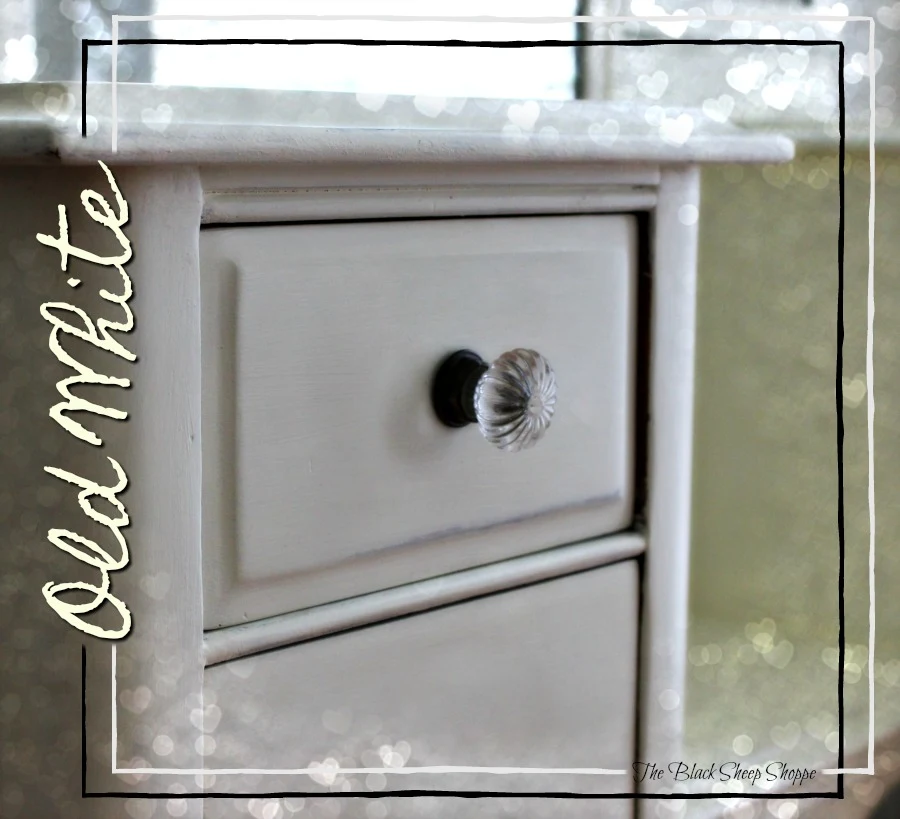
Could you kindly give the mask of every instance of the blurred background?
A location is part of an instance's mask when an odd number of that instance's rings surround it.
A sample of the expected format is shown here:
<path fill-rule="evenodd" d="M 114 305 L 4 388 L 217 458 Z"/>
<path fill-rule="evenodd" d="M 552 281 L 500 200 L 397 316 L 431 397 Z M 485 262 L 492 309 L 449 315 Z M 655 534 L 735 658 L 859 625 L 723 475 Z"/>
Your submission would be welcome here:
<path fill-rule="evenodd" d="M 417 95 L 420 111 L 446 111 L 457 97 L 517 97 L 550 105 L 572 98 L 631 100 L 660 107 L 695 106 L 714 119 L 790 134 L 798 141 L 797 160 L 784 166 L 705 168 L 702 179 L 691 610 L 687 734 L 689 759 L 742 759 L 749 765 L 777 758 L 799 766 L 835 765 L 837 752 L 838 538 L 837 424 L 835 401 L 838 289 L 838 52 L 835 46 L 688 45 L 688 38 L 838 39 L 844 42 L 847 119 L 843 389 L 847 647 L 844 670 L 848 763 L 860 766 L 868 727 L 868 473 L 866 343 L 871 121 L 875 140 L 875 368 L 878 390 L 874 428 L 876 482 L 878 631 L 874 666 L 879 779 L 848 779 L 848 801 L 838 808 L 789 800 L 755 803 L 660 802 L 659 816 L 702 816 L 716 810 L 737 817 L 851 816 L 877 803 L 886 783 L 900 773 L 900 665 L 900 557 L 891 536 L 900 525 L 899 347 L 896 338 L 900 244 L 900 3 L 872 0 L 837 2 L 705 0 L 686 10 L 667 0 L 559 0 L 387 2 L 255 0 L 253 14 L 515 15 L 544 17 L 672 15 L 661 23 L 543 21 L 522 23 L 357 21 L 242 22 L 161 20 L 120 24 L 122 38 L 315 37 L 507 39 L 667 40 L 663 45 L 508 49 L 367 48 L 333 45 L 288 48 L 275 46 L 203 47 L 125 46 L 119 51 L 118 80 L 169 85 L 238 86 L 354 92 L 363 105 L 389 93 Z M 40 477 L 45 453 L 28 435 L 27 419 L 44 414 L 56 368 L 34 369 L 32 360 L 46 361 L 46 330 L 37 310 L 46 283 L 0 278 L 0 438 L 9 468 L 0 479 L 0 519 L 7 540 L 42 542 L 46 516 L 61 496 Z M 0 0 L 0 81 L 77 79 L 81 73 L 77 39 L 109 37 L 111 14 L 246 14 L 247 2 L 180 0 Z M 0 588 L 0 606 L 11 607 L 18 584 L 42 585 L 43 570 L 23 564 L 21 578 Z M 109 48 L 91 50 L 90 79 L 110 78 Z M 178 116 L 163 102 L 143 113 L 149 128 Z M 874 77 L 869 66 L 869 24 L 848 19 L 856 15 L 875 19 Z M 0 720 L 15 718 L 22 704 L 6 698 L 0 704 Z M 764 17 L 768 20 L 685 21 L 685 16 Z M 15 264 L 26 269 L 25 248 L 10 248 Z M 15 673 L 15 661 L 5 652 L 3 673 Z"/>

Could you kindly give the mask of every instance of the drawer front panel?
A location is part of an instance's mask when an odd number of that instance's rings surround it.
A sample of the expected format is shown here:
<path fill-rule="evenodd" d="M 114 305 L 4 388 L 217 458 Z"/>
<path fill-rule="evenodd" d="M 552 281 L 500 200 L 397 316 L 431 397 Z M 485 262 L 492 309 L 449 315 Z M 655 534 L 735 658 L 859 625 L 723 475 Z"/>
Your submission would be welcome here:
<path fill-rule="evenodd" d="M 206 670 L 205 701 L 214 704 L 213 752 L 205 760 L 210 768 L 296 770 L 325 763 L 322 775 L 267 776 L 251 789 L 238 777 L 224 777 L 215 789 L 274 791 L 434 789 L 531 792 L 632 793 L 637 660 L 638 574 L 634 560 L 213 667 Z M 327 773 L 333 759 L 343 768 L 428 767 L 437 766 L 608 769 L 627 773 L 579 775 L 563 773 L 412 772 L 405 774 Z M 514 815 L 560 815 L 540 812 L 542 800 L 526 801 Z M 628 805 L 603 802 L 603 816 L 630 816 Z M 578 816 L 597 815 L 598 803 L 570 803 Z M 465 799 L 445 807 L 463 810 Z"/>
<path fill-rule="evenodd" d="M 208 230 L 201 234 L 204 371 L 203 395 L 205 606 L 207 628 L 265 617 L 624 528 L 631 515 L 635 220 L 625 216 L 569 216 L 236 228 Z M 512 454 L 492 447 L 473 425 L 451 430 L 436 419 L 429 394 L 436 365 L 451 351 L 468 347 L 489 361 L 516 346 L 536 349 L 552 363 L 559 386 L 552 426 L 534 448 Z"/>

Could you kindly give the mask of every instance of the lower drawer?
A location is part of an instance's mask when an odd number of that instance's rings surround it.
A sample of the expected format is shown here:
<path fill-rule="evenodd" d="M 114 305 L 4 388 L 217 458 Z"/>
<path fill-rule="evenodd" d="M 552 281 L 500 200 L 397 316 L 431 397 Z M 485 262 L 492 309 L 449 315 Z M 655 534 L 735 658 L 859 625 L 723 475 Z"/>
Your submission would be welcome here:
<path fill-rule="evenodd" d="M 215 791 L 324 791 L 471 790 L 501 792 L 631 793 L 635 740 L 638 598 L 638 570 L 635 561 L 624 562 L 215 666 L 206 672 L 205 697 L 211 740 L 206 746 L 209 768 L 282 769 L 279 775 L 255 774 L 250 782 L 231 775 L 216 783 Z M 427 766 L 614 769 L 616 774 L 461 771 L 392 773 Z M 519 816 L 559 815 L 558 801 L 535 799 L 522 801 L 513 813 Z M 603 816 L 631 816 L 631 802 L 603 799 Z M 439 815 L 471 815 L 470 800 L 449 800 Z M 366 800 L 343 800 L 341 816 L 366 816 Z M 594 800 L 571 801 L 572 815 L 599 815 Z M 416 800 L 405 799 L 391 807 L 391 816 L 416 815 Z M 289 772 L 314 765 L 316 775 Z"/>

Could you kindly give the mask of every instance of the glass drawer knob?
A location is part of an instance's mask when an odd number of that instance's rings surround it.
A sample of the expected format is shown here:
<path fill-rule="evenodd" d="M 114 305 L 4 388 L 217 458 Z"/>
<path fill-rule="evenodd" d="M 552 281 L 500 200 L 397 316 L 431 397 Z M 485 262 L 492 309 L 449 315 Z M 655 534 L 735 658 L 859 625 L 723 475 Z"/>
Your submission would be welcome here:
<path fill-rule="evenodd" d="M 513 452 L 531 447 L 541 439 L 550 425 L 554 413 L 557 391 L 555 374 L 548 360 L 533 350 L 518 348 L 504 353 L 489 364 L 471 350 L 460 350 L 447 357 L 438 368 L 432 384 L 432 403 L 437 416 L 441 422 L 450 427 L 461 427 L 471 423 L 477 424 L 483 436 L 501 450 Z"/>

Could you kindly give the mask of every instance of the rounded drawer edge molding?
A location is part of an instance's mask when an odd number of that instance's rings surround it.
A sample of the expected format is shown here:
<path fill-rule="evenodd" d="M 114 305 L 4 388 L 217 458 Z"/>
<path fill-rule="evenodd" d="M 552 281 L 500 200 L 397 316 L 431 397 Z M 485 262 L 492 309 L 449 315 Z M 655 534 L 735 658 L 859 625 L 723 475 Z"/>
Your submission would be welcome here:
<path fill-rule="evenodd" d="M 427 611 L 434 608 L 606 565 L 638 556 L 646 549 L 644 536 L 633 531 L 558 547 L 537 553 L 361 596 L 264 619 L 251 623 L 208 631 L 204 636 L 204 662 L 207 667 L 243 657 L 368 625 L 375 625 L 400 616 Z"/>

